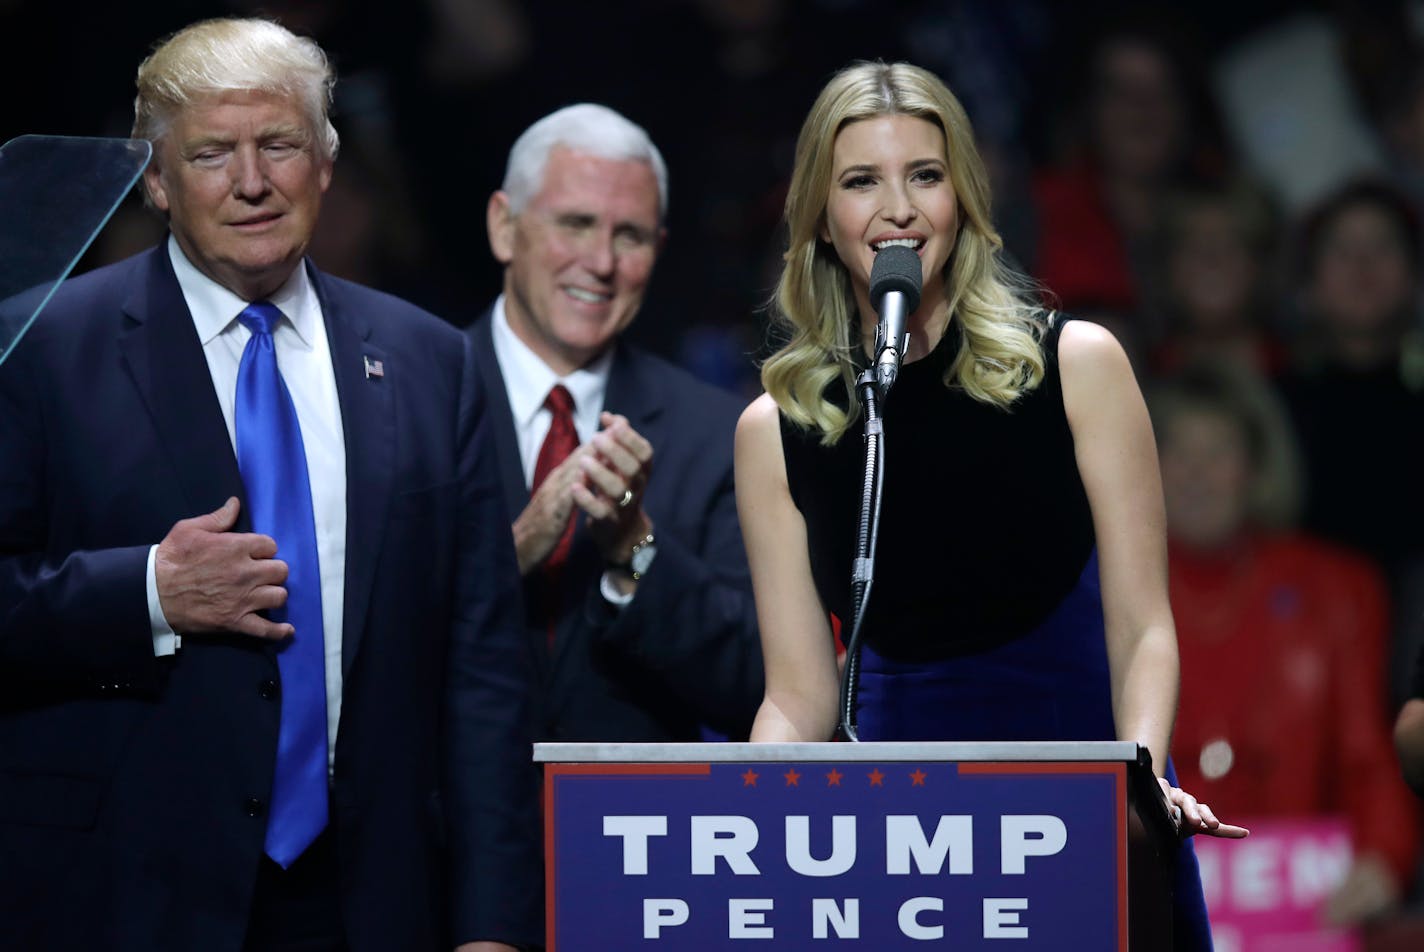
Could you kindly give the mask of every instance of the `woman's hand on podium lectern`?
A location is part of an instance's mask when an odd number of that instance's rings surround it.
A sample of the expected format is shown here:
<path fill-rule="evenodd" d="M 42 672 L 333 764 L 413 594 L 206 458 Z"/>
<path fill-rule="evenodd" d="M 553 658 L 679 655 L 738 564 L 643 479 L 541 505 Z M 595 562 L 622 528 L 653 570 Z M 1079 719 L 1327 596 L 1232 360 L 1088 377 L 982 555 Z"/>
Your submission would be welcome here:
<path fill-rule="evenodd" d="M 1224 823 L 1218 819 L 1207 804 L 1201 803 L 1193 796 L 1180 788 L 1171 786 L 1165 778 L 1158 778 L 1167 801 L 1169 812 L 1180 837 L 1184 838 L 1199 834 L 1227 838 L 1244 838 L 1250 834 L 1247 828 Z"/>

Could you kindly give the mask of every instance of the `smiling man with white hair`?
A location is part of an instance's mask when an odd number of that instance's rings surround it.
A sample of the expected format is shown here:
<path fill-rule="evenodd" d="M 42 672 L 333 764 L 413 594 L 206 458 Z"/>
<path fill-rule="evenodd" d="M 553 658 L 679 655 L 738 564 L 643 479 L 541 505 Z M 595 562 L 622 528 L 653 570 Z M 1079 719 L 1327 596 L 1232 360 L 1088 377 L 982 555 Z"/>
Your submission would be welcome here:
<path fill-rule="evenodd" d="M 492 253 L 504 266 L 504 291 L 470 330 L 493 414 L 495 438 L 525 592 L 529 630 L 546 686 L 535 734 L 541 739 L 572 741 L 683 741 L 747 735 L 762 686 L 760 651 L 732 484 L 732 441 L 740 400 L 619 339 L 636 316 L 666 238 L 667 172 L 659 151 L 640 127 L 606 106 L 582 102 L 537 120 L 511 149 L 504 185 L 488 199 L 487 224 Z"/>

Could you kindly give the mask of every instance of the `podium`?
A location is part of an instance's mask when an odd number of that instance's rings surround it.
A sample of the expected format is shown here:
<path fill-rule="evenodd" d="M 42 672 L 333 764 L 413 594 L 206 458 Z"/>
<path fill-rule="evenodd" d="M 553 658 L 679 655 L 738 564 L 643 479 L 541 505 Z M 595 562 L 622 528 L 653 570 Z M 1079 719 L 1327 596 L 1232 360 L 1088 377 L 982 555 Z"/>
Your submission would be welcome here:
<path fill-rule="evenodd" d="M 762 946 L 783 949 L 915 949 L 927 943 L 957 950 L 1169 950 L 1172 946 L 1172 863 L 1178 842 L 1144 748 L 1129 742 L 1025 743 L 871 742 L 792 744 L 536 744 L 535 759 L 544 765 L 548 952 L 645 949 L 706 950 Z"/>

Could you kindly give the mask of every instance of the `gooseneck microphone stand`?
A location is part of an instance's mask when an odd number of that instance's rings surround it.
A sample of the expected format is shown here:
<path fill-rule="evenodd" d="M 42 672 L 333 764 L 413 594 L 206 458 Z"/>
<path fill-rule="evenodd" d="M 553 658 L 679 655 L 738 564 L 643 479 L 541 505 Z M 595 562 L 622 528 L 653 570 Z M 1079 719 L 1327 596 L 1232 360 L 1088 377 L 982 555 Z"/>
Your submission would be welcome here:
<path fill-rule="evenodd" d="M 879 410 L 881 387 L 874 364 L 861 373 L 855 385 L 865 414 L 865 462 L 856 556 L 852 571 L 853 618 L 849 636 L 845 642 L 845 662 L 841 676 L 838 734 L 843 740 L 858 741 L 855 719 L 859 672 L 859 651 L 865 613 L 873 582 L 884 473 L 884 432 Z"/>

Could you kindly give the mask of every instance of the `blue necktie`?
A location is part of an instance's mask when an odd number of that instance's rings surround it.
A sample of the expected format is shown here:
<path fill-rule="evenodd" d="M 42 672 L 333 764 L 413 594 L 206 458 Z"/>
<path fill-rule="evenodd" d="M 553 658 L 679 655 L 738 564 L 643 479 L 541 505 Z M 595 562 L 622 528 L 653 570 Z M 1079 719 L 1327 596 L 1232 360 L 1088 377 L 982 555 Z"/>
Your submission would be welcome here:
<path fill-rule="evenodd" d="M 302 438 L 295 407 L 279 371 L 272 334 L 283 314 L 269 302 L 254 302 L 239 315 L 240 322 L 251 331 L 238 371 L 235 417 L 236 447 L 253 531 L 274 537 L 278 555 L 289 567 L 286 605 L 267 613 L 271 621 L 292 623 L 296 634 L 280 648 L 281 703 L 279 740 L 265 845 L 266 854 L 285 869 L 308 847 L 328 822 L 328 765 L 324 646 L 319 565 L 310 486 Z"/>

